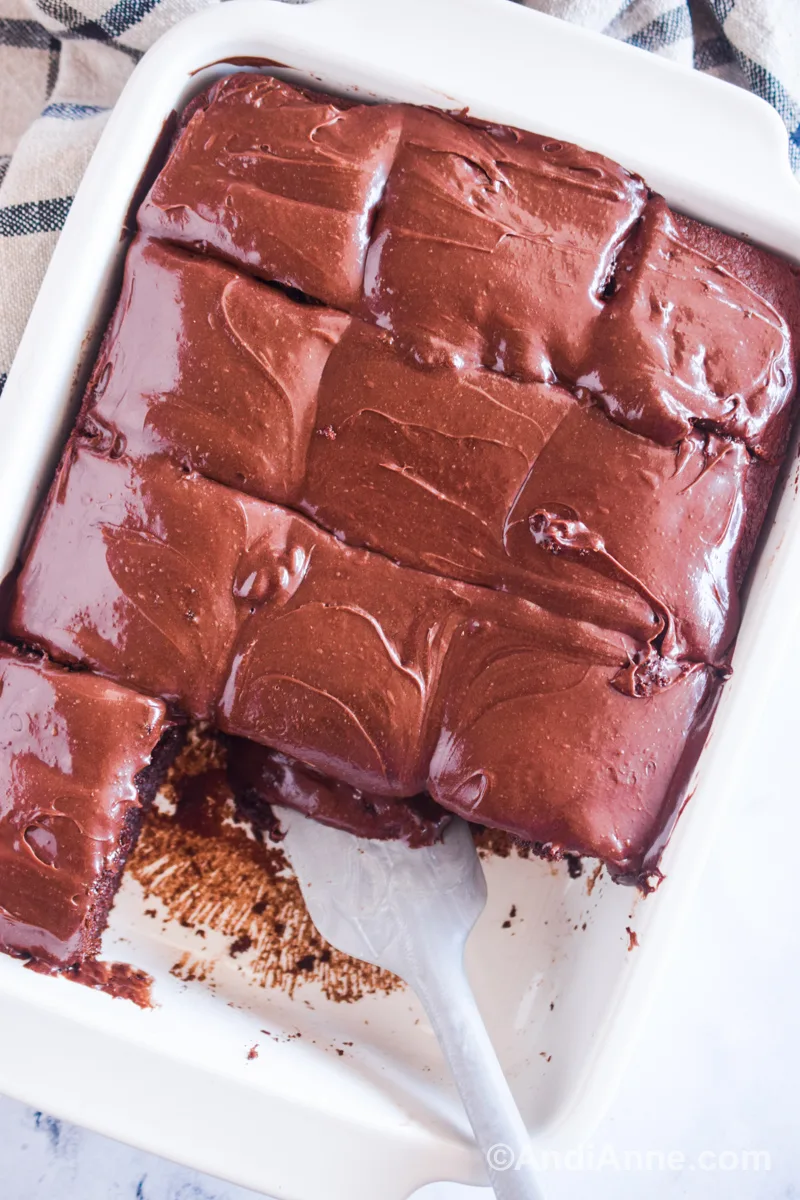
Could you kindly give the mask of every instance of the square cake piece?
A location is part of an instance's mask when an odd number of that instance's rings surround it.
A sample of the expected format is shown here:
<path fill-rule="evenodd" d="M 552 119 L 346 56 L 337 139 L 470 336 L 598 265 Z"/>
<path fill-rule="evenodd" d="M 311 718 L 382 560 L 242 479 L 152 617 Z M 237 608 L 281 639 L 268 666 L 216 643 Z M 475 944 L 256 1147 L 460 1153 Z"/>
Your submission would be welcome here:
<path fill-rule="evenodd" d="M 314 428 L 318 382 L 328 355 L 350 320 L 344 314 L 318 306 L 299 303 L 220 262 L 139 237 L 128 251 L 121 295 L 87 390 L 80 426 L 101 442 L 124 449 L 135 458 L 162 453 L 180 465 L 245 492 L 279 502 L 293 501 L 304 476 L 308 444 Z"/>
<path fill-rule="evenodd" d="M 69 966 L 96 953 L 124 863 L 135 842 L 145 805 L 151 802 L 160 775 L 166 766 L 164 734 L 167 728 L 164 703 L 83 672 L 68 671 L 0 643 L 0 948 L 59 967 Z"/>
<path fill-rule="evenodd" d="M 241 607 L 246 603 L 247 585 L 237 572 L 245 549 L 260 535 L 264 506 L 252 499 L 180 469 L 165 458 L 153 457 L 138 462 L 97 452 L 92 445 L 75 438 L 68 447 L 41 516 L 33 543 L 18 581 L 9 622 L 10 634 L 23 642 L 43 648 L 55 660 L 85 665 L 111 678 L 175 703 L 187 714 L 201 720 L 210 716 L 226 674 Z"/>
<path fill-rule="evenodd" d="M 359 301 L 372 218 L 390 168 L 402 120 L 399 106 L 350 104 L 291 87 L 277 79 L 254 74 L 239 74 L 221 80 L 190 105 L 168 160 L 139 212 L 139 225 L 145 232 L 213 253 L 241 265 L 263 279 L 278 281 L 335 307 L 350 308 Z"/>
<path fill-rule="evenodd" d="M 241 625 L 231 660 L 232 667 L 215 720 L 224 732 L 257 740 L 363 791 L 386 796 L 413 796 L 425 789 L 428 763 L 437 737 L 438 681 L 451 634 L 470 609 L 464 585 L 397 566 L 381 555 L 351 548 L 297 514 L 275 506 L 263 505 L 267 531 L 244 558 L 240 572 L 251 581 L 251 611 Z"/>
<path fill-rule="evenodd" d="M 484 369 L 421 368 L 387 334 L 354 320 L 333 351 L 323 372 L 317 405 L 317 434 L 311 441 L 300 507 L 352 544 L 366 545 L 410 566 L 516 593 L 564 614 L 622 630 L 643 640 L 666 639 L 665 648 L 680 656 L 718 661 L 729 648 L 737 626 L 741 557 L 752 544 L 751 530 L 759 528 L 775 476 L 772 467 L 752 460 L 743 444 L 692 430 L 676 446 L 664 446 L 627 430 L 556 385 L 520 383 Z"/>
<path fill-rule="evenodd" d="M 777 458 L 785 446 L 790 414 L 788 402 L 795 390 L 800 307 L 796 277 L 788 263 L 736 238 L 671 212 L 661 197 L 651 199 L 636 230 L 619 255 L 606 301 L 586 357 L 577 372 L 577 383 L 597 395 L 613 419 L 664 444 L 673 444 L 698 426 L 740 439 L 760 457 Z"/>
<path fill-rule="evenodd" d="M 430 766 L 429 794 L 447 809 L 485 825 L 510 831 L 548 856 L 560 857 L 566 852 L 601 858 L 613 877 L 647 886 L 673 824 L 717 701 L 721 682 L 719 673 L 703 664 L 683 665 L 670 679 L 658 679 L 659 663 L 645 664 L 642 671 L 616 667 L 585 625 L 542 618 L 521 628 L 516 614 L 486 608 L 492 615 L 477 629 L 465 626 L 453 640 L 441 685 L 444 697 L 440 736 Z"/>
<path fill-rule="evenodd" d="M 443 361 L 458 366 L 486 366 L 524 379 L 550 381 L 565 375 L 584 353 L 603 304 L 603 293 L 611 274 L 615 255 L 644 207 L 647 192 L 641 180 L 610 160 L 568 144 L 514 129 L 461 120 L 406 106 L 400 143 L 370 244 L 365 277 L 365 310 L 378 324 L 410 341 L 425 361 Z"/>

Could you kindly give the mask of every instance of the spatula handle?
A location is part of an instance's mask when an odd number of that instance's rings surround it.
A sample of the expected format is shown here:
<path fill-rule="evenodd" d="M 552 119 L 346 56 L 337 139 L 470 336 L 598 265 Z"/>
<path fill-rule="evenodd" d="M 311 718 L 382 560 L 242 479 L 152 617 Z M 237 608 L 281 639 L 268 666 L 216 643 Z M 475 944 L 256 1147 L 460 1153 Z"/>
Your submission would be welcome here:
<path fill-rule="evenodd" d="M 498 1060 L 464 970 L 463 949 L 454 947 L 452 953 L 446 955 L 410 982 L 423 1005 L 446 1058 L 483 1157 L 497 1200 L 542 1200 L 542 1194 L 536 1182 L 530 1152 L 530 1139 Z"/>

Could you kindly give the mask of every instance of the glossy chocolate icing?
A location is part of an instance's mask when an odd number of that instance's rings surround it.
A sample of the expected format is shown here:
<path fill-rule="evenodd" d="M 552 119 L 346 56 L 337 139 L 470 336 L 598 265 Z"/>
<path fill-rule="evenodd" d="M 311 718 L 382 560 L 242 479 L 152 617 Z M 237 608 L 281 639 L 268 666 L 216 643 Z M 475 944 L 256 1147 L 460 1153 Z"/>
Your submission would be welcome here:
<path fill-rule="evenodd" d="M 660 197 L 652 198 L 636 231 L 619 256 L 614 277 L 614 289 L 597 325 L 577 382 L 598 394 L 612 418 L 667 445 L 687 436 L 697 424 L 740 439 L 764 457 L 780 453 L 787 400 L 795 388 L 795 365 L 790 323 L 797 329 L 797 291 L 787 266 L 772 259 L 773 271 L 764 271 L 766 254 L 718 233 L 714 238 L 699 224 L 673 215 Z"/>
<path fill-rule="evenodd" d="M 446 698 L 440 736 L 430 767 L 430 795 L 446 807 L 472 820 L 513 832 L 540 851 L 559 858 L 565 852 L 595 856 L 604 860 L 612 876 L 642 881 L 655 863 L 651 850 L 675 820 L 674 783 L 684 783 L 700 749 L 693 731 L 706 728 L 720 685 L 716 671 L 698 663 L 686 669 L 669 684 L 634 695 L 624 690 L 614 668 L 572 648 L 556 653 L 549 637 L 522 643 L 498 621 L 475 633 L 465 629 L 452 648 L 443 689 Z"/>
<path fill-rule="evenodd" d="M 298 303 L 219 262 L 138 237 L 128 252 L 121 296 L 98 359 L 87 394 L 83 426 L 136 457 L 164 452 L 180 464 L 244 492 L 281 502 L 293 500 L 304 475 L 308 443 L 314 430 L 317 387 L 327 356 L 348 323 L 348 317 L 330 309 Z"/>
<path fill-rule="evenodd" d="M 350 541 L 383 550 L 403 563 L 489 586 L 512 590 L 562 613 L 623 630 L 643 640 L 660 639 L 673 654 L 714 660 L 724 653 L 734 636 L 738 613 L 733 571 L 743 532 L 743 493 L 749 476 L 768 469 L 752 463 L 743 446 L 693 431 L 676 446 L 665 447 L 625 430 L 555 385 L 517 383 L 485 370 L 420 369 L 403 356 L 386 336 L 355 321 L 331 355 L 322 378 L 317 415 L 318 436 L 312 439 L 302 505 L 318 521 Z M 564 521 L 593 535 L 595 551 L 564 532 Z"/>
<path fill-rule="evenodd" d="M 69 965 L 95 952 L 122 866 L 134 839 L 142 809 L 136 778 L 145 770 L 165 728 L 165 705 L 88 674 L 69 672 L 0 644 L 0 948 L 60 966 Z"/>
<path fill-rule="evenodd" d="M 479 125 L 406 107 L 402 136 L 370 245 L 365 274 L 365 309 L 381 326 L 411 339 L 422 358 L 458 365 L 484 365 L 522 378 L 549 381 L 565 374 L 582 355 L 603 305 L 602 297 L 616 253 L 643 208 L 647 194 L 641 180 L 610 161 L 572 145 L 507 128 Z"/>
<path fill-rule="evenodd" d="M 221 80 L 190 106 L 167 164 L 139 212 L 143 231 L 225 257 L 256 275 L 304 290 L 312 297 L 363 316 L 395 334 L 421 362 L 473 367 L 482 365 L 524 380 L 558 382 L 594 396 L 615 421 L 669 446 L 699 425 L 739 438 L 764 458 L 780 455 L 788 428 L 787 406 L 795 387 L 796 342 L 800 321 L 795 279 L 788 263 L 670 211 L 661 197 L 651 195 L 639 178 L 604 157 L 552 138 L 405 105 L 352 106 L 250 74 Z M 336 213 L 336 234 L 327 226 Z"/>
<path fill-rule="evenodd" d="M 192 105 L 168 161 L 139 212 L 140 229 L 208 251 L 241 265 L 254 274 L 302 290 L 334 306 L 346 308 L 358 302 L 372 217 L 390 167 L 400 129 L 400 110 L 393 106 L 345 106 L 298 90 L 273 78 L 247 73 L 222 79 Z"/>
<path fill-rule="evenodd" d="M 325 820 L 357 820 L 369 796 L 371 829 L 399 829 L 403 802 L 428 790 L 444 808 L 513 832 L 546 853 L 599 854 L 617 877 L 639 879 L 654 867 L 712 714 L 738 621 L 738 592 L 766 506 L 789 425 L 800 309 L 792 269 L 768 254 L 674 214 L 636 177 L 604 158 L 550 139 L 404 106 L 351 106 L 251 75 L 222 80 L 188 109 L 167 164 L 143 205 L 117 308 L 80 419 L 20 580 L 11 624 L 15 635 L 159 695 L 261 747 L 243 751 L 244 773 Z"/>
<path fill-rule="evenodd" d="M 224 679 L 241 606 L 246 606 L 248 583 L 236 574 L 244 552 L 261 534 L 263 507 L 255 500 L 184 471 L 166 459 L 154 457 L 141 461 L 115 457 L 115 444 L 97 446 L 75 438 L 67 448 L 18 583 L 9 627 L 13 636 L 44 648 L 55 660 L 80 663 L 100 673 L 180 705 L 185 712 L 198 719 L 209 718 Z"/>
<path fill-rule="evenodd" d="M 558 385 L 517 382 L 486 369 L 422 368 L 387 333 L 332 310 L 295 302 L 223 265 L 156 243 L 137 240 L 129 253 L 122 294 L 90 386 L 81 425 L 101 444 L 126 449 L 131 456 L 167 455 L 179 465 L 266 499 L 293 504 L 349 543 L 378 549 L 405 565 L 526 596 L 547 607 L 649 640 L 659 639 L 675 654 L 715 660 L 725 653 L 736 629 L 737 601 L 733 572 L 745 529 L 743 498 L 751 477 L 770 469 L 752 461 L 743 445 L 692 429 L 676 446 L 664 446 L 626 430 Z M 594 535 L 594 552 L 565 535 L 564 521 Z"/>
<path fill-rule="evenodd" d="M 329 776 L 324 775 L 285 755 L 246 739 L 228 738 L 227 743 L 227 776 L 241 811 L 251 815 L 257 806 L 274 805 L 292 808 L 324 824 L 350 832 L 360 837 L 382 840 L 402 839 L 412 847 L 432 844 L 439 839 L 449 820 L 449 815 L 424 794 L 408 799 L 389 798 L 362 792 Z"/>
<path fill-rule="evenodd" d="M 543 842 L 541 813 L 569 813 L 569 837 L 558 824 L 549 845 L 586 851 L 597 800 L 583 805 L 571 776 L 556 767 L 562 753 L 543 709 L 580 732 L 593 710 L 606 710 L 615 729 L 614 770 L 632 772 L 645 755 L 656 764 L 653 778 L 642 775 L 638 792 L 642 827 L 658 821 L 666 782 L 681 764 L 684 727 L 704 702 L 715 673 L 683 661 L 662 658 L 648 643 L 544 609 L 522 598 L 397 565 L 381 554 L 352 548 L 295 512 L 239 495 L 177 468 L 162 458 L 116 459 L 77 441 L 67 457 L 19 584 L 11 625 L 18 635 L 180 703 L 194 715 L 209 715 L 223 732 L 257 741 L 367 794 L 405 799 L 430 789 L 443 806 L 468 813 L 473 819 L 525 832 Z M 510 801 L 523 760 L 553 763 L 547 800 L 531 785 L 514 807 Z M 616 852 L 609 841 L 601 849 L 613 870 L 634 871 L 637 848 L 620 837 Z M 463 776 L 463 763 L 473 774 L 477 745 L 493 783 L 474 796 Z M 491 726 L 497 756 L 489 758 L 483 730 Z M 661 722 L 667 732 L 652 746 L 652 732 Z M 499 738 L 506 726 L 515 736 Z"/>

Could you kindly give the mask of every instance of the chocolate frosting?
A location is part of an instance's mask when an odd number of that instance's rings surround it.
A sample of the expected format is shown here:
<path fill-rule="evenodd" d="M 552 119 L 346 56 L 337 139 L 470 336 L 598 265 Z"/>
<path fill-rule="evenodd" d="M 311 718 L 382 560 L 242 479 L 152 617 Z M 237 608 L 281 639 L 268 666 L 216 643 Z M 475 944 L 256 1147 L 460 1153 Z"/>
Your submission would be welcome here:
<path fill-rule="evenodd" d="M 257 501 L 194 475 L 159 457 L 138 462 L 116 456 L 115 444 L 98 446 L 76 439 L 69 444 L 19 580 L 9 626 L 13 637 L 42 646 L 55 660 L 78 663 L 177 704 L 195 719 L 209 718 L 224 680 L 241 608 L 247 606 L 248 581 L 236 574 L 245 550 L 260 536 L 264 511 Z"/>
<path fill-rule="evenodd" d="M 93 372 L 81 425 L 101 441 L 135 455 L 167 453 L 178 463 L 244 492 L 282 502 L 292 500 L 303 478 L 308 444 L 314 429 L 318 380 L 331 349 L 348 323 L 347 317 L 330 309 L 295 302 L 218 262 L 138 237 L 128 252 L 121 296 Z"/>
<path fill-rule="evenodd" d="M 277 80 L 246 74 L 221 80 L 189 106 L 169 160 L 139 212 L 140 229 L 226 258 L 260 277 L 299 288 L 312 297 L 362 316 L 397 335 L 419 360 L 458 367 L 484 366 L 526 380 L 561 383 L 594 396 L 615 421 L 669 446 L 699 425 L 739 438 L 761 456 L 775 459 L 785 445 L 800 318 L 796 284 L 788 263 L 675 213 L 636 176 L 604 157 L 552 138 L 404 105 L 353 105 L 293 88 Z"/>
<path fill-rule="evenodd" d="M 524 595 L 564 614 L 623 630 L 643 640 L 665 639 L 670 652 L 698 659 L 719 659 L 733 639 L 738 613 L 733 574 L 743 531 L 743 495 L 749 476 L 768 469 L 752 463 L 744 447 L 711 435 L 692 432 L 676 446 L 665 447 L 627 431 L 557 386 L 517 383 L 485 370 L 420 369 L 397 351 L 389 338 L 355 321 L 329 358 L 322 381 L 302 506 L 318 521 L 350 541 L 383 550 L 404 563 Z M 594 550 L 563 535 L 563 519 L 592 533 Z M 561 521 L 562 535 L 547 532 Z"/>
<path fill-rule="evenodd" d="M 556 762 L 563 755 L 538 707 L 542 695 L 559 698 L 562 719 L 580 731 L 593 708 L 607 707 L 618 727 L 613 760 L 635 761 L 648 752 L 659 766 L 651 787 L 638 786 L 641 855 L 660 816 L 666 782 L 678 768 L 683 750 L 682 728 L 705 699 L 713 672 L 672 659 L 662 660 L 650 644 L 549 611 L 521 598 L 399 566 L 381 554 L 351 548 L 294 512 L 233 493 L 154 456 L 138 462 L 106 456 L 77 441 L 67 456 L 19 584 L 12 625 L 20 636 L 46 644 L 51 653 L 79 658 L 97 669 L 178 701 L 194 715 L 209 714 L 222 731 L 258 742 L 376 797 L 412 797 L 429 788 L 444 806 L 465 812 L 463 780 L 453 781 L 453 761 L 466 762 L 489 717 L 473 713 L 474 695 L 481 694 L 497 728 L 497 760 L 486 758 L 496 783 L 468 808 L 473 819 L 522 831 L 524 823 L 493 800 L 513 793 L 512 775 L 530 758 Z M 597 806 L 559 797 L 556 766 L 549 804 L 572 814 L 570 838 L 550 838 L 551 844 L 586 849 L 585 823 Z M 500 740 L 504 710 L 529 714 L 532 728 Z M 538 831 L 539 792 L 521 793 L 531 832 Z M 602 849 L 621 871 L 633 864 L 637 845 L 614 859 L 610 843 Z M 651 746 L 652 731 L 660 719 L 676 733 Z M 186 613 L 188 580 L 192 581 L 193 620 Z M 643 701 L 653 721 L 643 722 Z"/>
<path fill-rule="evenodd" d="M 88 674 L 69 672 L 0 644 L 0 948 L 17 953 L 31 955 L 53 965 L 66 966 L 95 951 L 118 875 L 133 838 L 141 810 L 136 777 L 145 769 L 166 725 L 164 704 Z"/>
<path fill-rule="evenodd" d="M 287 756 L 245 739 L 229 738 L 227 742 L 227 775 L 240 810 L 252 815 L 255 806 L 274 805 L 292 808 L 324 824 L 367 838 L 382 840 L 400 839 L 415 847 L 432 844 L 439 839 L 449 820 L 449 815 L 424 794 L 406 800 L 365 793 L 310 768 Z"/>
<path fill-rule="evenodd" d="M 788 318 L 797 323 L 796 289 L 787 267 L 777 263 L 769 274 L 762 268 L 767 255 L 738 241 L 734 255 L 722 234 L 711 240 L 700 225 L 674 216 L 659 196 L 649 203 L 635 234 L 620 255 L 614 275 L 614 289 L 597 325 L 577 382 L 598 395 L 611 416 L 629 427 L 666 444 L 687 436 L 697 424 L 742 439 L 761 456 L 779 453 L 786 421 L 780 419 L 795 388 L 795 362 Z M 782 299 L 786 317 L 773 306 Z"/>
<path fill-rule="evenodd" d="M 582 356 L 603 305 L 602 298 L 616 252 L 644 207 L 646 192 L 641 180 L 603 157 L 562 142 L 503 127 L 480 125 L 406 108 L 402 136 L 370 245 L 364 283 L 365 311 L 383 327 L 410 338 L 424 359 L 471 366 L 483 365 L 523 378 L 553 381 Z"/>
<path fill-rule="evenodd" d="M 626 693 L 614 668 L 573 651 L 554 653 L 548 638 L 526 643 L 510 638 L 502 623 L 488 624 L 478 632 L 464 631 L 449 655 L 441 732 L 430 767 L 430 792 L 433 798 L 464 817 L 513 832 L 552 857 L 568 852 L 600 857 L 615 877 L 641 880 L 654 864 L 650 849 L 675 819 L 674 784 L 687 778 L 701 746 L 693 731 L 706 728 L 720 685 L 715 671 L 698 663 L 679 674 L 668 687 L 642 688 L 643 694 Z"/>
<path fill-rule="evenodd" d="M 715 704 L 738 619 L 737 594 L 766 506 L 789 424 L 799 306 L 791 268 L 770 255 L 672 213 L 638 178 L 606 159 L 552 139 L 406 106 L 336 102 L 260 76 L 238 75 L 219 82 L 189 107 L 167 163 L 142 207 L 119 303 L 70 444 L 20 578 L 10 627 L 18 637 L 162 697 L 265 749 L 243 752 L 256 787 L 286 795 L 325 820 L 362 820 L 367 796 L 374 829 L 405 828 L 398 804 L 428 790 L 444 808 L 513 832 L 547 852 L 597 854 L 624 879 L 651 869 L 672 823 Z"/>
<path fill-rule="evenodd" d="M 405 565 L 526 596 L 551 609 L 662 644 L 679 655 L 719 662 L 732 640 L 738 618 L 734 570 L 746 530 L 743 498 L 753 476 L 767 472 L 740 444 L 693 429 L 674 447 L 629 432 L 558 385 L 517 382 L 486 369 L 422 368 L 388 333 L 332 310 L 295 302 L 221 264 L 139 238 L 129 253 L 122 294 L 88 392 L 82 425 L 100 445 L 135 456 L 167 455 L 177 464 L 260 497 L 294 504 L 349 543 L 380 550 Z M 593 552 L 564 536 L 564 520 L 594 536 Z"/>
<path fill-rule="evenodd" d="M 244 73 L 221 80 L 191 106 L 171 155 L 140 210 L 139 223 L 143 231 L 191 245 L 243 265 L 254 274 L 300 289 L 334 306 L 346 308 L 356 303 L 360 293 L 371 222 L 389 170 L 400 129 L 400 110 L 393 106 L 343 106 L 326 97 L 313 97 L 273 78 Z"/>

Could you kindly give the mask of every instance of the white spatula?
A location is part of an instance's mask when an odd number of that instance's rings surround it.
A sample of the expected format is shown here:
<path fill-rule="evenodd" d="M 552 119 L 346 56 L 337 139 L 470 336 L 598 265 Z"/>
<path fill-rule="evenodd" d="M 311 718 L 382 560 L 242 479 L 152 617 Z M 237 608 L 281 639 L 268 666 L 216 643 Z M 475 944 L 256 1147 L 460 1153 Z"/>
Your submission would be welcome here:
<path fill-rule="evenodd" d="M 465 974 L 463 959 L 466 940 L 486 902 L 486 883 L 467 823 L 455 819 L 448 825 L 441 843 L 413 850 L 403 843 L 367 840 L 321 825 L 288 809 L 277 810 L 286 835 L 285 846 L 303 892 L 309 913 L 320 934 L 340 951 L 396 973 L 415 991 L 426 1011 L 456 1083 L 498 1200 L 541 1200 L 528 1153 L 528 1135 L 498 1061 Z"/>

